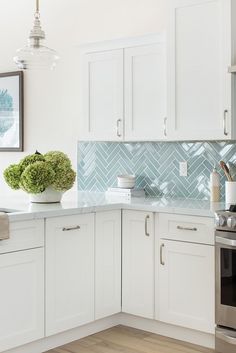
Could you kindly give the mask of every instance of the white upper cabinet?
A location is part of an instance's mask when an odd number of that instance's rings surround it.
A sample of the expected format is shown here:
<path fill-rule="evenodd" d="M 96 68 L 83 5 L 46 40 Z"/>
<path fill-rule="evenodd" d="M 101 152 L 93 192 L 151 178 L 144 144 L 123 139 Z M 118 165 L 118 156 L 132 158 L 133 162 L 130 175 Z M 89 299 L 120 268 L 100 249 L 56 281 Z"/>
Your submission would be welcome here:
<path fill-rule="evenodd" d="M 236 4 L 234 0 L 169 0 L 168 19 L 168 35 L 166 40 L 164 33 L 130 39 L 106 42 L 88 46 L 83 50 L 82 83 L 82 102 L 83 110 L 79 119 L 80 123 L 79 140 L 126 141 L 137 141 L 232 140 L 236 139 L 235 106 L 236 97 L 235 93 L 236 77 L 228 72 L 229 67 L 236 64 L 236 30 L 234 22 L 236 15 Z"/>
<path fill-rule="evenodd" d="M 82 111 L 80 119 L 79 132 L 80 139 L 103 140 L 110 141 L 108 140 L 118 141 L 123 139 L 123 49 L 119 50 L 115 50 L 85 54 L 83 57 L 82 73 L 83 77 L 82 96 Z"/>
<path fill-rule="evenodd" d="M 169 140 L 215 140 L 235 138 L 235 125 L 233 121 L 234 113 L 231 102 L 233 91 L 232 81 L 235 77 L 228 73 L 228 67 L 233 63 L 235 55 L 232 50 L 234 46 L 234 25 L 231 19 L 235 10 L 235 6 L 231 0 L 172 0 L 170 4 L 169 14 L 168 47 L 168 111 L 167 136 Z"/>
<path fill-rule="evenodd" d="M 165 139 L 164 128 L 164 121 L 166 116 L 167 106 L 166 100 L 167 92 L 166 84 L 167 80 L 166 73 L 166 52 L 165 35 L 163 34 L 152 35 L 121 41 L 115 41 L 89 46 L 83 49 L 82 62 L 82 99 L 81 103 L 82 109 L 79 121 L 79 140 L 107 141 L 124 141 L 141 140 L 145 141 Z"/>
<path fill-rule="evenodd" d="M 161 42 L 152 45 L 136 47 L 125 49 L 125 54 L 124 58 L 125 66 L 125 140 L 157 140 L 165 138 L 165 132 L 163 127 L 167 109 L 166 98 L 167 91 L 166 84 L 166 56 L 165 43 Z"/>

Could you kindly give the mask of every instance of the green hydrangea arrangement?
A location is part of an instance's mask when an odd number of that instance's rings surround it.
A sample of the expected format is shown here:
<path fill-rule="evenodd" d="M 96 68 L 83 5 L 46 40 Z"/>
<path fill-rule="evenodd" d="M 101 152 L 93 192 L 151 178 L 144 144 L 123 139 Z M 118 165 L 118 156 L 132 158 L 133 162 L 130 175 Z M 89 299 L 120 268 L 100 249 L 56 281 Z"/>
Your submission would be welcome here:
<path fill-rule="evenodd" d="M 20 164 L 11 164 L 4 172 L 4 177 L 7 184 L 14 190 L 21 189 L 31 194 L 38 194 L 43 192 L 48 187 L 52 187 L 54 190 L 63 192 L 69 190 L 75 182 L 76 174 L 72 168 L 71 162 L 67 155 L 59 151 L 52 151 L 43 155 L 36 151 L 37 153 L 27 156 L 18 163 Z"/>

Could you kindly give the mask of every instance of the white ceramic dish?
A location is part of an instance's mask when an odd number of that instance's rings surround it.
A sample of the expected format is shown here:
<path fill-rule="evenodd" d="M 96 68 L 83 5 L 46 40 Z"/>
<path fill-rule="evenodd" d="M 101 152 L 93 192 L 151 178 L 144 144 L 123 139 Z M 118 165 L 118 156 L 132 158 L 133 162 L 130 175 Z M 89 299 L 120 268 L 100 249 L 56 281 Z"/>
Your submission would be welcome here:
<path fill-rule="evenodd" d="M 134 188 L 135 184 L 135 179 L 136 179 L 135 175 L 119 175 L 117 178 L 117 183 L 118 187 L 123 188 Z"/>

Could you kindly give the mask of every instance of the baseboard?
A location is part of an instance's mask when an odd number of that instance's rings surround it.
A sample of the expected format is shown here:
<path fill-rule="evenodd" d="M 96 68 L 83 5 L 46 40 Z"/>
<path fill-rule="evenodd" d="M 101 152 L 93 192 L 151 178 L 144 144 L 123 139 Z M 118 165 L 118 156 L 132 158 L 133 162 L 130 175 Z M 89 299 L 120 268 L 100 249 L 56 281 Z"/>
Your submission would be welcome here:
<path fill-rule="evenodd" d="M 131 327 L 150 332 L 171 338 L 198 345 L 205 347 L 215 349 L 215 334 L 209 334 L 202 332 L 178 326 L 163 323 L 159 321 L 146 319 L 127 314 L 122 313 L 116 318 L 119 320 L 119 324 L 122 325 Z"/>
<path fill-rule="evenodd" d="M 104 319 L 98 320 L 94 322 L 64 332 L 44 338 L 22 346 L 9 350 L 8 350 L 3 353 L 40 353 L 45 352 L 49 350 L 66 344 L 71 342 L 88 336 L 93 334 L 107 329 L 118 325 L 119 322 L 118 317 L 121 314 L 117 314 Z"/>
<path fill-rule="evenodd" d="M 98 320 L 89 324 L 61 333 L 48 337 L 39 340 L 5 352 L 6 353 L 41 353 L 66 344 L 71 342 L 118 325 L 122 325 L 131 327 L 168 337 L 214 349 L 215 345 L 215 338 L 213 334 L 207 334 L 202 332 L 163 323 L 158 321 L 146 319 L 124 313 L 120 313 L 104 319 Z"/>

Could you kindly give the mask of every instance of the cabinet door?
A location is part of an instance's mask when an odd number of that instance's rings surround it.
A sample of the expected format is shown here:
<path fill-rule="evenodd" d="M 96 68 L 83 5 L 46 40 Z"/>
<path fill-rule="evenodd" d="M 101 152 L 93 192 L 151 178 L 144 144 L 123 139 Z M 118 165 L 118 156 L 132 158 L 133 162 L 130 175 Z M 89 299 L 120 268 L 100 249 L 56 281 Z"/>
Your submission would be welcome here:
<path fill-rule="evenodd" d="M 83 55 L 83 64 L 82 73 L 83 77 L 82 94 L 82 115 L 80 118 L 80 139 L 87 139 L 109 141 L 122 140 L 123 136 L 123 49 L 87 54 Z"/>
<path fill-rule="evenodd" d="M 128 313 L 150 319 L 154 317 L 154 226 L 153 215 L 152 213 L 136 211 L 123 211 L 123 227 L 122 231 L 123 239 L 122 248 L 123 246 L 122 267 L 122 311 Z"/>
<path fill-rule="evenodd" d="M 159 269 L 159 298 L 157 294 L 157 302 L 159 305 L 159 320 L 172 324 L 198 330 L 205 332 L 214 333 L 215 323 L 214 313 L 215 307 L 214 302 L 215 292 L 214 281 L 215 277 L 214 270 L 214 246 L 173 241 L 169 241 L 161 239 L 161 255 Z"/>
<path fill-rule="evenodd" d="M 94 214 L 59 217 L 48 219 L 46 222 L 46 334 L 49 335 L 70 329 L 94 320 Z"/>
<path fill-rule="evenodd" d="M 121 211 L 116 211 L 100 212 L 96 213 L 95 241 L 95 319 L 99 319 L 108 316 L 112 315 L 121 311 Z"/>
<path fill-rule="evenodd" d="M 162 39 L 162 42 L 150 45 L 125 49 L 125 140 L 157 140 L 165 138 L 165 134 L 164 123 L 166 115 L 167 103 L 167 91 L 166 84 L 167 80 L 166 69 L 166 51 L 164 39 Z"/>
<path fill-rule="evenodd" d="M 168 47 L 169 66 L 168 83 L 169 90 L 168 105 L 168 138 L 174 140 L 203 140 L 226 139 L 231 138 L 231 76 L 227 71 L 231 61 L 230 44 L 231 37 L 230 28 L 230 0 L 172 0 L 170 7 L 170 13 Z"/>
<path fill-rule="evenodd" d="M 43 338 L 44 334 L 44 252 L 42 248 L 23 251 L 0 255 L 0 284 L 1 282 L 0 299 L 1 306 L 0 315 L 0 352 L 31 342 L 38 339 Z"/>

